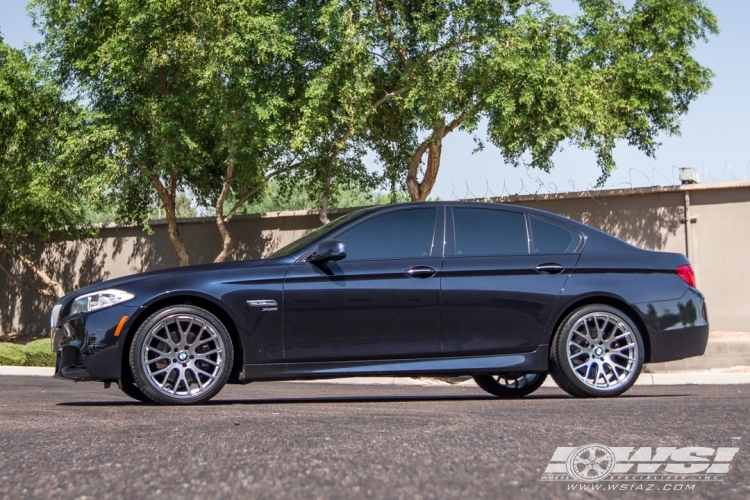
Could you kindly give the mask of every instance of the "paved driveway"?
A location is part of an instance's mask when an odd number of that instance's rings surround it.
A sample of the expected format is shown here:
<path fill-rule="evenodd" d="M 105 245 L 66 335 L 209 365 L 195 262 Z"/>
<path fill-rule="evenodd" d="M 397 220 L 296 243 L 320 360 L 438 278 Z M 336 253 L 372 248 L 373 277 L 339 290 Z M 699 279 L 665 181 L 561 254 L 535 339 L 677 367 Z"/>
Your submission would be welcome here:
<path fill-rule="evenodd" d="M 38 377 L 0 377 L 0 498 L 360 498 L 490 498 L 750 498 L 750 455 L 746 446 L 750 437 L 750 386 L 639 386 L 619 398 L 604 400 L 575 400 L 556 389 L 542 389 L 532 397 L 517 401 L 497 400 L 472 387 L 374 386 L 295 383 L 261 383 L 228 387 L 207 406 L 182 408 L 141 405 L 126 398 L 115 387 L 105 390 L 98 383 L 77 384 Z M 678 447 L 739 448 L 723 481 L 602 481 L 595 483 L 541 481 L 543 474 L 558 447 L 575 447 L 597 442 L 612 447 Z M 601 491 L 579 490 L 599 486 Z"/>

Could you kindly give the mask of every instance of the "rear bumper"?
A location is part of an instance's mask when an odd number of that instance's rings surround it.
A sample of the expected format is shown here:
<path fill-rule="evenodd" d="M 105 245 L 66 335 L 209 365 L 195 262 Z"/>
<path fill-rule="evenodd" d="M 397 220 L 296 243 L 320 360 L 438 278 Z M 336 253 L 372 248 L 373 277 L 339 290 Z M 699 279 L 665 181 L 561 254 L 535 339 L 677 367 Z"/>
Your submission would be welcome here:
<path fill-rule="evenodd" d="M 683 296 L 675 300 L 641 303 L 634 305 L 646 326 L 649 339 L 650 354 L 646 362 L 660 362 L 676 360 L 704 354 L 708 340 L 709 330 L 705 300 L 702 294 L 694 288 L 689 288 Z"/>

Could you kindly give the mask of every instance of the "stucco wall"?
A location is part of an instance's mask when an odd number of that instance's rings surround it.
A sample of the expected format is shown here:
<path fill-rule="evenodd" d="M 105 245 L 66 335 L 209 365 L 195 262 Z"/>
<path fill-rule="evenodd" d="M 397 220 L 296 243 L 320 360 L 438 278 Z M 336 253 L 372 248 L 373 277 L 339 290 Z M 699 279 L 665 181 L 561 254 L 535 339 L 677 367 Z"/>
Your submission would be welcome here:
<path fill-rule="evenodd" d="M 746 263 L 750 248 L 750 181 L 682 186 L 602 191 L 595 193 L 566 193 L 554 195 L 497 198 L 490 201 L 523 205 L 562 214 L 603 230 L 633 244 L 649 249 L 688 253 L 695 268 L 699 288 L 706 294 L 711 328 L 716 331 L 750 331 L 750 267 Z M 64 284 L 68 291 L 109 278 L 174 266 L 175 258 L 164 223 L 156 221 L 151 235 L 136 227 L 104 227 L 98 238 L 84 242 L 59 242 L 42 248 L 46 269 Z M 233 236 L 237 242 L 234 259 L 260 258 L 320 225 L 316 212 L 300 211 L 238 217 L 230 223 Z M 51 302 L 20 289 L 0 273 L 0 332 L 43 332 Z M 220 250 L 220 240 L 213 218 L 181 220 L 180 229 L 193 264 L 211 262 Z M 689 202 L 689 249 L 687 244 L 685 222 L 686 194 Z M 332 218 L 349 211 L 333 211 Z"/>

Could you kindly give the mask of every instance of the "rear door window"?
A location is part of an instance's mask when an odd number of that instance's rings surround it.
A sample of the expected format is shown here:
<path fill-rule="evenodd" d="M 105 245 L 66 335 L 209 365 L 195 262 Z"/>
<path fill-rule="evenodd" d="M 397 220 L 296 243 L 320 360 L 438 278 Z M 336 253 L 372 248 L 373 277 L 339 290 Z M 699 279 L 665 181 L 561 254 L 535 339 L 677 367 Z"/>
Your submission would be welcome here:
<path fill-rule="evenodd" d="M 454 233 L 455 241 L 455 255 L 460 256 L 504 255 L 529 254 L 528 238 L 525 217 L 523 213 L 497 209 L 467 208 L 453 208 Z"/>
<path fill-rule="evenodd" d="M 574 253 L 578 250 L 582 238 L 580 234 L 563 226 L 545 219 L 529 216 L 529 222 L 531 237 L 531 248 L 533 254 L 557 254 Z"/>
<path fill-rule="evenodd" d="M 428 257 L 432 255 L 434 247 L 433 243 L 436 223 L 437 208 L 425 208 L 398 210 L 375 216 L 332 238 L 345 244 L 346 261 L 372 259 L 388 259 L 399 258 Z M 441 249 L 438 245 L 436 252 L 440 255 Z"/>

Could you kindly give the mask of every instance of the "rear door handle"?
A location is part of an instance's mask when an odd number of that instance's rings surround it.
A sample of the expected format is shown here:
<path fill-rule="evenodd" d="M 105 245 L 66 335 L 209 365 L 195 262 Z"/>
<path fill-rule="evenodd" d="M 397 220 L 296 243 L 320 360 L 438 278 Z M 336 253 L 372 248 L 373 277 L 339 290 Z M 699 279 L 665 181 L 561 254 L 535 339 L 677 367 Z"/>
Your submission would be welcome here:
<path fill-rule="evenodd" d="M 536 266 L 536 271 L 542 274 L 558 274 L 562 272 L 565 268 L 561 265 L 556 263 L 547 263 Z"/>
<path fill-rule="evenodd" d="M 434 276 L 437 272 L 437 270 L 428 266 L 417 266 L 409 269 L 405 271 L 406 275 L 413 278 L 428 278 Z"/>

